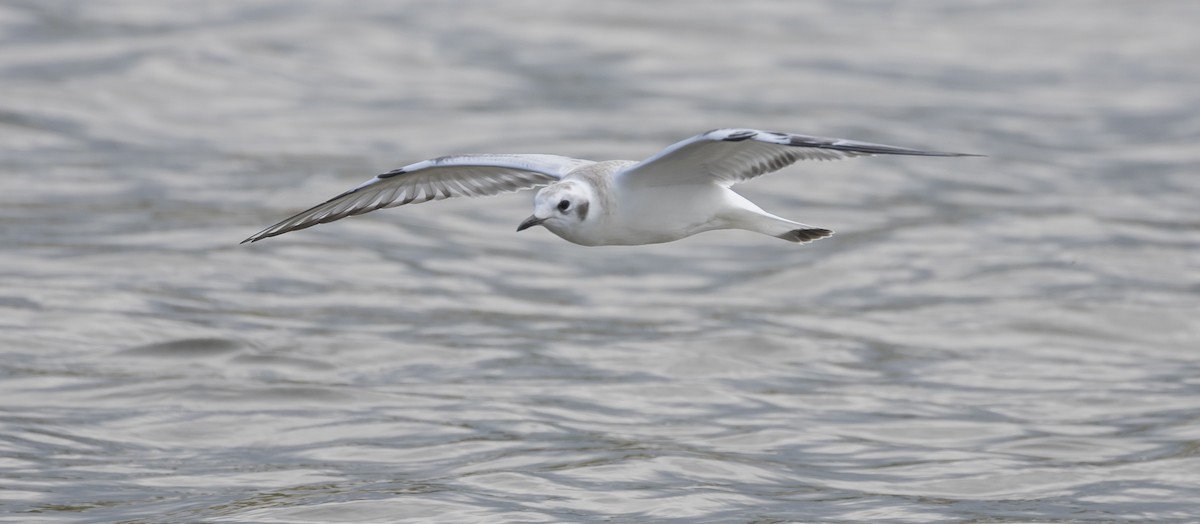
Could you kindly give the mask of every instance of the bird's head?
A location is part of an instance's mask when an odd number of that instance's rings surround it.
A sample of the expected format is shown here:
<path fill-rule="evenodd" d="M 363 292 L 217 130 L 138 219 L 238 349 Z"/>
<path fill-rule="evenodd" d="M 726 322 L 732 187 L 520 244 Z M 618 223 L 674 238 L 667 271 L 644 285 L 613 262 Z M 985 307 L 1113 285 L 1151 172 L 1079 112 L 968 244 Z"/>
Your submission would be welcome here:
<path fill-rule="evenodd" d="M 584 184 L 578 181 L 569 180 L 554 183 L 539 190 L 534 199 L 534 213 L 518 226 L 517 231 L 521 231 L 540 224 L 561 237 L 568 238 L 571 232 L 583 225 L 588 217 L 592 193 Z"/>

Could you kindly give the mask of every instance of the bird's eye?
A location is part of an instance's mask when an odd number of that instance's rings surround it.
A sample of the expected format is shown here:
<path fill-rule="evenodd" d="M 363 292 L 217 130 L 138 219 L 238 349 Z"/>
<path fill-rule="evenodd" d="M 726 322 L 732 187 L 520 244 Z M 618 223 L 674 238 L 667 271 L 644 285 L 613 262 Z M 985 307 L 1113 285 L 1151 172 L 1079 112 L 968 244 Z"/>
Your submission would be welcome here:
<path fill-rule="evenodd" d="M 567 211 L 570 206 L 570 202 L 567 200 L 563 200 L 558 203 L 557 209 L 561 212 L 563 212 Z"/>

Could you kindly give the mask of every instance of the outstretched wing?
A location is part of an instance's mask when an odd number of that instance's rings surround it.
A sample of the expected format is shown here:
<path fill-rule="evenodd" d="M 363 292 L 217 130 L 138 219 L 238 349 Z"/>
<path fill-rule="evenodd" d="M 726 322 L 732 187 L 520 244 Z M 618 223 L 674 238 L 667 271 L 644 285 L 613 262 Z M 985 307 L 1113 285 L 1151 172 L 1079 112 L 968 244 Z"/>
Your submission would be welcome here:
<path fill-rule="evenodd" d="M 378 209 L 459 196 L 485 196 L 546 185 L 563 177 L 574 169 L 594 162 L 554 155 L 530 154 L 486 154 L 449 156 L 419 162 L 379 175 L 340 195 L 269 227 L 241 242 L 251 242 Z"/>
<path fill-rule="evenodd" d="M 654 185 L 667 185 L 714 182 L 727 186 L 778 170 L 801 160 L 832 160 L 880 154 L 951 157 L 956 156 L 981 156 L 968 154 L 927 151 L 850 140 L 746 129 L 716 129 L 676 143 L 648 159 L 628 167 L 618 174 L 620 183 Z"/>

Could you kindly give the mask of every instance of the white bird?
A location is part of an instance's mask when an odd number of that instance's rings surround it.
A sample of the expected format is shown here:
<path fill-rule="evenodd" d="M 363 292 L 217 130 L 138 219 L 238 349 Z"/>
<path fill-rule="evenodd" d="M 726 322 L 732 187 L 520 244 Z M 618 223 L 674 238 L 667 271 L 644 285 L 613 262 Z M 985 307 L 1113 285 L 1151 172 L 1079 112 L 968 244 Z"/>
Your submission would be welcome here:
<path fill-rule="evenodd" d="M 250 242 L 387 207 L 460 196 L 485 196 L 543 186 L 534 197 L 534 212 L 517 227 L 518 232 L 539 224 L 567 241 L 582 245 L 637 245 L 669 242 L 714 229 L 744 229 L 799 243 L 806 243 L 833 235 L 833 231 L 782 218 L 765 211 L 729 188 L 734 184 L 781 169 L 800 160 L 832 160 L 881 154 L 951 157 L 980 155 L 927 151 L 849 140 L 745 129 L 715 129 L 677 143 L 640 162 L 616 160 L 598 162 L 544 154 L 482 154 L 446 156 L 419 162 L 379 175 L 338 196 L 269 227 L 243 241 Z"/>

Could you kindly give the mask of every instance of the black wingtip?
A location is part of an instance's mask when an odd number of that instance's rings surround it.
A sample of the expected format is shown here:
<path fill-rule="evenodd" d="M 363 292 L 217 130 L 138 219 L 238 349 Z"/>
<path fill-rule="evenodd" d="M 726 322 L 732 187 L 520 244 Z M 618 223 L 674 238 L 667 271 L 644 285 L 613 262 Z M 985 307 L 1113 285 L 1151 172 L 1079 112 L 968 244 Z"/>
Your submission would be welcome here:
<path fill-rule="evenodd" d="M 863 153 L 873 155 L 923 156 L 934 157 L 982 157 L 987 155 L 964 153 L 920 150 L 882 145 L 878 144 L 862 143 L 841 144 L 833 143 L 835 144 L 816 146 L 826 149 L 830 149 L 844 151 L 854 153 Z"/>
<path fill-rule="evenodd" d="M 239 243 L 239 245 L 250 243 L 255 243 L 269 237 L 278 235 L 280 233 L 265 234 L 270 228 L 268 230 L 264 230 L 257 233 L 247 238 Z"/>

